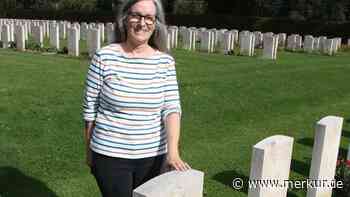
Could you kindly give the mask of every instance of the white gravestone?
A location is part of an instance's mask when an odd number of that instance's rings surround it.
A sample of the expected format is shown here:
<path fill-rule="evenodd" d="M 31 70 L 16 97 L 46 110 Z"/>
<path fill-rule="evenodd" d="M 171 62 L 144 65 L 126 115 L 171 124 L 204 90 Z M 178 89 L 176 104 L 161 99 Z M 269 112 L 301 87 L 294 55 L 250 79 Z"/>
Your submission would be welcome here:
<path fill-rule="evenodd" d="M 81 38 L 81 27 L 79 23 L 74 23 L 70 26 L 73 28 L 73 27 L 77 29 L 78 30 L 78 34 L 76 35 L 78 35 L 78 39 L 80 42 Z M 86 39 L 81 39 L 84 40 L 86 40 L 87 34 L 85 38 Z"/>
<path fill-rule="evenodd" d="M 217 47 L 217 51 L 220 53 L 224 54 L 228 54 L 231 50 L 232 38 L 232 33 L 228 31 L 225 31 L 221 30 L 223 31 L 218 31 L 217 35 L 218 35 Z"/>
<path fill-rule="evenodd" d="M 263 58 L 268 59 L 273 59 L 273 60 L 277 59 L 278 40 L 278 37 L 276 36 L 266 36 L 264 37 L 263 50 Z"/>
<path fill-rule="evenodd" d="M 87 39 L 87 44 L 89 56 L 92 57 L 97 50 L 101 48 L 101 42 L 100 33 L 100 29 L 94 28 L 88 30 Z"/>
<path fill-rule="evenodd" d="M 168 32 L 166 35 L 166 45 L 167 51 L 171 51 L 171 33 Z"/>
<path fill-rule="evenodd" d="M 193 44 L 193 31 L 189 29 L 185 29 L 181 31 L 182 39 L 182 45 L 183 49 L 192 50 Z"/>
<path fill-rule="evenodd" d="M 316 38 L 314 38 L 314 46 L 313 47 L 314 51 L 319 51 L 320 49 L 320 38 L 318 37 Z"/>
<path fill-rule="evenodd" d="M 214 51 L 216 49 L 218 40 L 218 31 L 215 29 L 211 29 L 213 37 L 212 35 L 212 39 Z"/>
<path fill-rule="evenodd" d="M 250 33 L 251 41 L 252 42 L 250 46 L 250 49 L 249 56 L 254 56 L 255 44 L 255 35 L 252 33 Z"/>
<path fill-rule="evenodd" d="M 50 45 L 56 49 L 60 49 L 60 45 L 59 32 L 59 26 L 56 24 L 51 24 L 50 27 L 50 31 L 49 29 L 50 34 L 49 39 L 50 37 Z"/>
<path fill-rule="evenodd" d="M 279 46 L 277 47 L 281 48 L 285 48 L 287 35 L 286 33 L 280 33 L 278 34 L 279 38 L 278 44 Z"/>
<path fill-rule="evenodd" d="M 14 23 L 11 23 L 9 27 L 10 27 L 10 41 L 14 42 L 15 40 L 15 30 L 14 32 L 15 28 Z"/>
<path fill-rule="evenodd" d="M 327 180 L 330 186 L 330 182 L 334 179 L 339 148 L 341 136 L 343 121 L 342 117 L 331 116 L 327 116 L 318 121 L 315 128 L 315 134 L 310 172 L 309 179 L 312 180 L 316 180 L 320 181 Z M 321 185 L 321 187 L 308 187 L 307 192 L 307 197 L 331 197 L 332 193 L 332 188 L 325 186 Z"/>
<path fill-rule="evenodd" d="M 40 45 L 40 47 L 43 47 L 43 38 L 44 40 L 43 35 L 44 37 L 43 32 L 43 27 L 41 26 L 35 26 L 32 28 L 33 32 L 33 37 L 34 41 Z"/>
<path fill-rule="evenodd" d="M 2 40 L 3 46 L 1 47 L 5 48 L 8 48 L 11 41 L 10 30 L 10 25 L 3 25 L 2 28 Z"/>
<path fill-rule="evenodd" d="M 46 21 L 44 27 L 45 25 L 46 31 L 44 33 L 44 37 L 49 37 L 50 33 L 50 22 L 48 21 Z"/>
<path fill-rule="evenodd" d="M 196 29 L 195 30 L 196 38 L 196 42 L 200 42 L 201 35 L 199 34 L 201 34 L 201 30 L 198 28 Z"/>
<path fill-rule="evenodd" d="M 197 34 L 197 30 L 193 29 L 194 30 L 190 30 L 192 31 L 191 40 L 191 50 L 195 51 L 196 49 Z"/>
<path fill-rule="evenodd" d="M 234 40 L 235 44 L 238 44 L 239 42 L 239 31 L 235 29 L 231 30 L 231 31 L 233 34 L 235 39 Z"/>
<path fill-rule="evenodd" d="M 212 35 L 210 31 L 206 31 L 201 33 L 200 49 L 201 51 L 210 53 L 211 51 L 211 37 Z"/>
<path fill-rule="evenodd" d="M 4 25 L 0 24 L 0 42 L 2 39 L 1 35 L 2 33 L 2 26 Z M 1 45 L 1 47 L 2 47 L 2 46 Z"/>
<path fill-rule="evenodd" d="M 245 31 L 241 33 L 240 40 L 240 55 L 249 56 L 253 56 L 254 54 L 254 38 L 253 33 L 247 32 L 249 31 Z"/>
<path fill-rule="evenodd" d="M 176 26 L 174 26 L 175 30 L 175 35 L 173 43 L 174 42 L 175 43 L 174 47 L 177 48 L 178 46 L 178 27 Z"/>
<path fill-rule="evenodd" d="M 248 193 L 248 197 L 286 197 L 287 193 L 288 185 L 285 185 L 285 180 L 289 180 L 289 175 L 292 156 L 293 144 L 293 138 L 291 137 L 280 135 L 277 135 L 266 138 L 253 146 L 253 150 L 251 162 L 250 181 L 259 180 L 265 181 L 274 180 L 278 181 L 279 186 L 265 185 L 257 185 L 257 187 L 250 187 Z"/>
<path fill-rule="evenodd" d="M 323 52 L 325 50 L 327 37 L 323 36 L 321 36 L 320 39 L 320 51 Z"/>
<path fill-rule="evenodd" d="M 223 40 L 224 46 L 223 44 L 224 54 L 229 54 L 232 50 L 233 47 L 230 45 L 232 45 L 232 41 L 233 37 L 232 38 L 232 33 L 228 31 L 227 30 L 224 34 Z"/>
<path fill-rule="evenodd" d="M 59 31 L 60 39 L 66 39 L 66 30 L 67 26 L 66 28 L 66 22 L 63 21 L 59 23 Z"/>
<path fill-rule="evenodd" d="M 68 28 L 68 55 L 73 56 L 79 56 L 79 37 L 78 32 L 79 30 L 75 28 Z"/>
<path fill-rule="evenodd" d="M 296 49 L 297 35 L 293 34 L 289 36 L 288 35 L 287 42 L 287 50 L 295 51 Z"/>
<path fill-rule="evenodd" d="M 179 171 L 173 171 L 162 174 L 150 180 L 133 190 L 133 197 L 203 197 L 203 188 L 204 174 L 203 172 L 191 169 L 183 172 Z"/>
<path fill-rule="evenodd" d="M 28 36 L 29 33 L 29 25 L 27 22 L 25 23 L 24 24 L 25 38 L 25 40 L 29 40 L 28 39 L 29 34 Z"/>
<path fill-rule="evenodd" d="M 262 48 L 263 44 L 263 34 L 261 32 L 257 31 L 254 32 L 255 38 L 255 47 L 258 48 Z"/>
<path fill-rule="evenodd" d="M 324 45 L 323 48 L 323 53 L 330 56 L 334 54 L 334 50 L 335 44 L 333 39 L 326 39 L 323 45 Z"/>
<path fill-rule="evenodd" d="M 236 42 L 237 44 L 236 40 L 238 40 L 238 37 L 235 36 L 237 36 L 236 31 L 232 30 L 230 31 L 231 35 L 231 46 L 230 44 L 231 48 L 230 50 L 233 51 L 235 47 Z"/>
<path fill-rule="evenodd" d="M 176 32 L 175 27 L 174 29 L 171 25 L 168 29 L 168 31 L 170 39 L 170 48 L 175 48 L 175 30 Z"/>
<path fill-rule="evenodd" d="M 110 44 L 116 42 L 116 37 L 115 24 L 113 23 L 107 23 L 106 29 L 107 39 L 107 43 Z"/>
<path fill-rule="evenodd" d="M 100 31 L 101 44 L 102 43 L 106 42 L 105 41 L 105 28 L 104 23 L 98 23 L 98 27 Z"/>
<path fill-rule="evenodd" d="M 179 37 L 181 45 L 181 48 L 184 48 L 184 42 L 185 32 L 186 28 L 181 26 L 179 29 Z"/>
<path fill-rule="evenodd" d="M 216 35 L 216 31 L 215 29 L 211 29 L 210 32 L 211 36 L 210 37 L 210 53 L 216 52 L 215 51 L 215 50 L 216 44 L 215 46 L 216 38 L 215 40 Z"/>
<path fill-rule="evenodd" d="M 274 33 L 272 32 L 266 32 L 268 33 L 263 33 L 263 43 L 265 41 L 265 37 L 269 37 L 274 36 Z"/>
<path fill-rule="evenodd" d="M 40 24 L 37 26 L 41 26 L 42 27 L 43 37 L 46 37 L 46 30 L 47 32 L 46 28 L 46 24 L 42 21 L 38 23 Z"/>
<path fill-rule="evenodd" d="M 305 35 L 304 44 L 304 51 L 309 53 L 313 52 L 314 46 L 314 40 L 313 36 L 309 35 L 307 35 L 306 37 Z"/>
<path fill-rule="evenodd" d="M 25 51 L 25 27 L 21 25 L 16 28 L 17 29 L 16 36 L 16 46 L 17 50 L 21 51 Z"/>
<path fill-rule="evenodd" d="M 296 37 L 296 49 L 301 49 L 302 48 L 302 44 L 303 40 L 302 41 L 302 36 L 301 36 L 297 34 Z"/>
<path fill-rule="evenodd" d="M 83 22 L 80 26 L 80 39 L 83 40 L 87 40 L 87 36 L 89 28 L 89 25 L 88 24 L 84 22 L 84 24 Z"/>
<path fill-rule="evenodd" d="M 178 43 L 177 43 L 178 41 L 178 37 L 177 39 L 178 33 L 178 28 L 176 26 L 172 26 L 169 28 L 171 35 L 171 47 L 173 48 L 177 48 Z"/>
<path fill-rule="evenodd" d="M 335 45 L 334 49 L 334 53 L 337 53 L 338 51 L 341 47 L 341 38 L 334 38 L 334 43 Z"/>

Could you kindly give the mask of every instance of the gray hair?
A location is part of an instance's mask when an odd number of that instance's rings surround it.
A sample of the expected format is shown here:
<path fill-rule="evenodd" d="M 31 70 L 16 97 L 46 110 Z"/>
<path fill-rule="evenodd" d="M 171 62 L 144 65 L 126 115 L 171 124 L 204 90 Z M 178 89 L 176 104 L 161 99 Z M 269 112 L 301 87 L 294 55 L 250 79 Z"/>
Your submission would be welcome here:
<path fill-rule="evenodd" d="M 165 22 L 164 10 L 162 5 L 161 0 L 151 0 L 154 2 L 156 9 L 156 18 L 155 29 L 152 35 L 149 40 L 149 45 L 163 52 L 168 52 L 166 45 L 167 30 Z M 139 1 L 142 1 L 140 0 L 125 0 L 120 7 L 117 18 L 117 26 L 116 31 L 117 29 L 116 39 L 117 43 L 124 42 L 127 40 L 127 29 L 126 24 L 127 24 L 126 20 L 128 16 L 131 7 Z"/>

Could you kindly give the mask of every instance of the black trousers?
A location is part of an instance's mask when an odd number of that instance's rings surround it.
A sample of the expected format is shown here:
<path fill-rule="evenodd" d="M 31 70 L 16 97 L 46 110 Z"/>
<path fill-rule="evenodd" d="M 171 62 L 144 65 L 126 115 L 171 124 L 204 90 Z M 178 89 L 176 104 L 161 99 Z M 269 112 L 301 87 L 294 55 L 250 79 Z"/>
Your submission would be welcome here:
<path fill-rule="evenodd" d="M 91 172 L 94 176 L 96 180 L 103 197 L 132 197 L 132 191 L 140 185 L 160 174 L 160 171 L 166 155 L 162 155 L 154 157 L 138 159 L 128 159 L 109 157 L 92 151 L 92 164 Z"/>

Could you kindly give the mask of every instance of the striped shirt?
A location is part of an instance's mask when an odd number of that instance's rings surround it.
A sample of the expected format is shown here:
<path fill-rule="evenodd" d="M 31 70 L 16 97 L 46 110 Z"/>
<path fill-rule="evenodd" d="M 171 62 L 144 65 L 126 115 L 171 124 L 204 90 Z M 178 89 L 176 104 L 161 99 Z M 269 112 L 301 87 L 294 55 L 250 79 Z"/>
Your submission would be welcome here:
<path fill-rule="evenodd" d="M 83 117 L 85 121 L 95 121 L 95 127 L 93 130 L 90 143 L 90 148 L 94 151 L 101 154 L 113 157 L 132 159 L 151 157 L 163 154 L 167 152 L 167 137 L 164 122 L 168 114 L 176 112 L 181 114 L 181 110 L 177 80 L 176 81 L 175 60 L 168 54 L 159 52 L 151 57 L 143 58 L 130 58 L 126 56 L 122 52 L 117 50 L 113 45 L 109 45 L 96 52 L 92 60 L 87 74 L 86 85 L 83 104 Z"/>

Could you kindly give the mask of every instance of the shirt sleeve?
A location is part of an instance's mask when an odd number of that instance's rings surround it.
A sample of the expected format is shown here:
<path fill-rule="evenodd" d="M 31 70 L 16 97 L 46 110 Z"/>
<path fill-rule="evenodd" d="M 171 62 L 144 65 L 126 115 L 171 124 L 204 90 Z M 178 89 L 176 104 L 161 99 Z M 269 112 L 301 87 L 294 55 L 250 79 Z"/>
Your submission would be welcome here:
<path fill-rule="evenodd" d="M 166 80 L 164 88 L 164 103 L 162 113 L 162 119 L 165 120 L 168 115 L 172 113 L 179 113 L 180 117 L 182 112 L 181 107 L 179 91 L 176 74 L 175 63 L 175 61 L 171 61 L 167 69 L 166 74 Z"/>
<path fill-rule="evenodd" d="M 83 119 L 86 121 L 95 121 L 97 113 L 100 92 L 103 81 L 103 75 L 102 77 L 103 70 L 101 64 L 101 58 L 99 54 L 95 53 L 91 61 L 88 71 L 86 79 L 84 95 L 83 102 Z"/>

